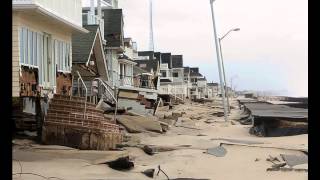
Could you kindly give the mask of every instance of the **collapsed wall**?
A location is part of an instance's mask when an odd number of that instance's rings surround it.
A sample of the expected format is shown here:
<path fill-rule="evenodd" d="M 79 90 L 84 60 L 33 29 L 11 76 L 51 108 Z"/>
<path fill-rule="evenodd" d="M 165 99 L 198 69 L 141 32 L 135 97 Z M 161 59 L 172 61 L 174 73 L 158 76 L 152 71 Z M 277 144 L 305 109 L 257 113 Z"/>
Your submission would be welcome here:
<path fill-rule="evenodd" d="M 42 140 L 44 144 L 57 145 L 61 145 L 86 150 L 105 150 L 114 149 L 116 145 L 122 142 L 122 134 L 118 125 L 116 125 L 114 120 L 111 120 L 104 117 L 103 111 L 96 109 L 94 104 L 87 102 L 85 105 L 85 98 L 79 97 L 74 97 L 58 95 L 56 94 L 50 103 L 49 109 L 44 121 L 42 132 Z"/>
<path fill-rule="evenodd" d="M 300 108 L 293 108 L 288 106 L 282 105 L 276 105 L 268 103 L 260 102 L 252 102 L 248 103 L 244 103 L 245 109 L 248 109 L 248 112 L 250 112 L 250 117 L 253 125 L 250 130 L 250 133 L 259 136 L 270 137 L 274 137 L 295 135 L 304 134 L 308 133 L 308 110 Z"/>

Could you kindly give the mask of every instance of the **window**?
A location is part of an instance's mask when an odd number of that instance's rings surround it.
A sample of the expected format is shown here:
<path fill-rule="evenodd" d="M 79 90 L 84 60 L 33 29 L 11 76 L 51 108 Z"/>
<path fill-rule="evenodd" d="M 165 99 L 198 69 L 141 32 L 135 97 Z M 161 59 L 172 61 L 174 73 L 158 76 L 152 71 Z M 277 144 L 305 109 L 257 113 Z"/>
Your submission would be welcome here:
<path fill-rule="evenodd" d="M 166 77 L 166 71 L 161 71 L 161 75 L 162 77 Z"/>
<path fill-rule="evenodd" d="M 19 36 L 20 42 L 20 61 L 21 65 L 26 66 L 38 68 L 40 60 L 41 50 L 40 52 L 41 48 L 39 45 L 38 37 L 39 38 L 41 38 L 41 33 L 35 32 L 28 29 L 24 27 L 23 26 L 20 30 Z"/>
<path fill-rule="evenodd" d="M 173 77 L 179 77 L 178 73 L 176 72 L 174 72 L 173 75 Z"/>
<path fill-rule="evenodd" d="M 53 49 L 54 55 L 54 59 L 56 63 L 58 71 L 63 72 L 70 72 L 71 70 L 71 64 L 70 66 L 71 58 L 71 54 L 70 43 L 65 42 L 58 40 L 54 40 L 54 51 Z"/>

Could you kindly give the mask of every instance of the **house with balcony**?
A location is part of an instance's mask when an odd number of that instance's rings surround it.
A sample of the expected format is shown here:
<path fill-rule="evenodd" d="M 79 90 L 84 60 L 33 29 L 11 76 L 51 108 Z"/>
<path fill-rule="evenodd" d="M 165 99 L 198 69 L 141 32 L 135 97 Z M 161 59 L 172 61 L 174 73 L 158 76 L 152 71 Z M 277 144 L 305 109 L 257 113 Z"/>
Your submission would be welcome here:
<path fill-rule="evenodd" d="M 138 56 L 137 43 L 133 41 L 132 42 L 132 38 L 124 38 L 124 55 L 125 55 L 131 59 L 134 60 L 138 58 Z"/>
<path fill-rule="evenodd" d="M 82 27 L 82 16 L 81 14 L 82 4 L 81 0 L 66 1 L 62 0 L 12 0 L 12 86 L 13 108 L 15 116 L 22 115 L 29 121 L 20 121 L 16 123 L 17 127 L 32 129 L 36 128 L 35 115 L 39 119 L 43 119 L 43 116 L 47 111 L 49 100 L 56 94 L 70 94 L 72 85 L 72 35 L 75 33 L 88 33 L 88 30 Z"/>
<path fill-rule="evenodd" d="M 72 47 L 73 51 L 72 58 L 73 59 L 72 74 L 74 79 L 73 82 L 73 94 L 78 94 L 84 90 L 83 88 L 78 80 L 79 76 L 81 77 L 85 84 L 87 89 L 87 94 L 88 98 L 92 103 L 97 104 L 99 99 L 101 98 L 101 94 L 95 91 L 95 85 L 94 81 L 101 81 L 110 87 L 109 90 L 112 91 L 110 80 L 108 73 L 107 62 L 103 47 L 103 39 L 99 24 L 94 25 L 84 25 L 82 26 L 90 32 L 86 34 L 76 33 L 72 36 Z M 109 99 L 109 103 L 113 101 L 112 99 Z"/>
<path fill-rule="evenodd" d="M 210 82 L 212 83 L 207 83 L 208 97 L 209 99 L 213 99 L 213 98 L 217 97 L 220 91 L 220 88 L 218 83 L 216 83 Z"/>
<path fill-rule="evenodd" d="M 191 98 L 191 94 L 192 84 L 190 76 L 191 72 L 190 74 L 190 67 L 184 67 L 184 83 L 186 84 L 187 88 L 186 98 L 189 98 L 187 99 Z"/>
<path fill-rule="evenodd" d="M 205 81 L 205 79 L 203 79 L 203 75 L 199 72 L 199 68 L 197 67 L 190 67 L 189 69 L 189 73 L 190 81 L 192 85 L 192 89 L 191 87 L 190 92 L 191 99 L 201 99 L 199 98 L 203 97 L 203 89 L 202 91 L 200 87 L 199 89 L 199 84 L 202 88 Z M 198 84 L 199 79 L 200 81 Z"/>
<path fill-rule="evenodd" d="M 200 98 L 208 98 L 208 94 L 207 83 L 206 77 L 200 77 L 202 78 L 198 78 L 197 85 L 198 86 L 198 90 Z"/>

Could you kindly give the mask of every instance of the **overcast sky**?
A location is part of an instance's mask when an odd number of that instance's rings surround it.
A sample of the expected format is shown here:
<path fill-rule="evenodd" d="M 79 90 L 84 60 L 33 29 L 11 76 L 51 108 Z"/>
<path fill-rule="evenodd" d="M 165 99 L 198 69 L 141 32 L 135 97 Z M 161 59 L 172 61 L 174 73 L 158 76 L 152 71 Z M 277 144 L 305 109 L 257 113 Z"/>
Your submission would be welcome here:
<path fill-rule="evenodd" d="M 307 65 L 308 57 L 308 28 L 307 1 L 294 0 L 216 0 L 214 7 L 218 36 L 221 36 L 231 28 L 240 27 L 240 31 L 230 33 L 222 42 L 222 47 L 228 82 L 230 86 L 230 78 L 233 77 L 233 82 L 237 90 L 272 90 L 281 91 L 280 95 L 303 96 L 308 96 L 308 69 Z M 155 50 L 158 51 L 184 55 L 184 66 L 198 66 L 201 72 L 210 81 L 219 82 L 219 77 L 215 49 L 209 0 L 154 0 L 154 34 Z M 125 36 L 133 38 L 138 44 L 138 50 L 147 50 L 149 34 L 148 4 L 149 0 L 119 0 L 119 5 L 124 10 Z M 84 5 L 88 5 L 88 0 L 83 0 Z"/>

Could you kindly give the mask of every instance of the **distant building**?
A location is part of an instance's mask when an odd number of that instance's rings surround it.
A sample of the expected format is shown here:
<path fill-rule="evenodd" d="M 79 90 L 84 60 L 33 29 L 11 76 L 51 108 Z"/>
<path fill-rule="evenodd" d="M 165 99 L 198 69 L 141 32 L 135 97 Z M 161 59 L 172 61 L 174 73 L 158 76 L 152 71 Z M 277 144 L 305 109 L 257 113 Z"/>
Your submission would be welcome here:
<path fill-rule="evenodd" d="M 207 83 L 208 98 L 211 99 L 218 96 L 220 88 L 218 83 L 213 83 L 213 82 L 211 83 Z"/>

